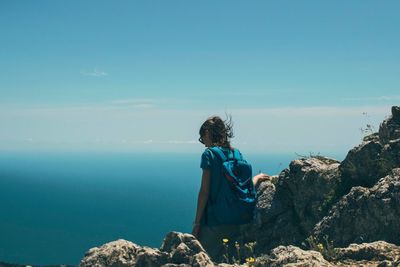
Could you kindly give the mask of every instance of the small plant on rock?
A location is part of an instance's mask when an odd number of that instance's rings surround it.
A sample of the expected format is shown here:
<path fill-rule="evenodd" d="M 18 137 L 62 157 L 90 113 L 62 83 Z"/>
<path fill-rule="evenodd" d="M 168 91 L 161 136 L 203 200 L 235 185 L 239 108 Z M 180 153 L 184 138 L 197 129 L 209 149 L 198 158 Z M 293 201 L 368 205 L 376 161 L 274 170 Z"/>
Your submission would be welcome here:
<path fill-rule="evenodd" d="M 223 243 L 222 244 L 224 248 L 224 254 L 222 256 L 223 260 L 225 263 L 229 263 L 229 244 L 228 246 L 229 240 L 226 238 L 222 239 Z"/>
<path fill-rule="evenodd" d="M 254 264 L 256 261 L 257 260 L 253 257 L 248 257 L 250 258 L 246 258 L 246 263 L 248 267 L 252 267 L 256 266 Z"/>
<path fill-rule="evenodd" d="M 333 245 L 333 241 L 329 241 L 327 236 L 325 235 L 323 239 L 325 244 L 318 242 L 314 236 L 309 236 L 306 240 L 308 243 L 308 247 L 312 250 L 320 252 L 325 259 L 329 261 L 334 259 L 337 258 L 337 249 L 335 249 Z"/>
<path fill-rule="evenodd" d="M 369 121 L 370 115 L 366 112 L 362 112 L 363 116 L 367 119 L 367 122 L 365 126 L 361 127 L 360 128 L 361 133 L 365 135 L 363 136 L 370 135 L 376 132 L 375 128 Z"/>

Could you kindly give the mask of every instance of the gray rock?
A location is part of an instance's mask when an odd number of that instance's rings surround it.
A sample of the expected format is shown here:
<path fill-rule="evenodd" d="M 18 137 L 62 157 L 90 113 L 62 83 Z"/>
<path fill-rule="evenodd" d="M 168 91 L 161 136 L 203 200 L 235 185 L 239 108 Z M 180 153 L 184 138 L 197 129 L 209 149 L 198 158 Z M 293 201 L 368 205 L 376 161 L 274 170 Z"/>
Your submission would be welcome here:
<path fill-rule="evenodd" d="M 160 249 L 145 247 L 141 247 L 131 242 L 124 240 L 119 240 L 105 244 L 99 248 L 92 248 L 86 253 L 80 264 L 81 267 L 87 267 L 91 266 L 100 267 L 129 267 L 133 266 L 140 267 L 157 267 L 165 265 L 170 266 L 187 266 L 208 267 L 215 266 L 202 247 L 199 241 L 195 239 L 193 235 L 174 232 L 167 233 L 167 235 Z"/>
<path fill-rule="evenodd" d="M 184 243 L 193 254 L 193 255 L 202 252 L 206 252 L 200 243 L 193 235 L 185 233 L 176 232 L 172 231 L 167 234 L 160 248 L 161 251 L 167 252 L 172 254 L 180 244 Z"/>
<path fill-rule="evenodd" d="M 342 261 L 350 260 L 355 261 L 374 261 L 378 262 L 383 261 L 394 262 L 400 259 L 400 247 L 383 241 L 377 241 L 372 243 L 352 244 L 345 248 L 337 248 L 337 260 Z"/>
<path fill-rule="evenodd" d="M 170 254 L 170 262 L 176 264 L 189 264 L 192 266 L 196 266 L 200 267 L 207 266 L 214 266 L 214 265 L 210 258 L 206 253 L 204 249 L 199 242 L 193 235 L 176 232 L 169 232 L 166 236 L 160 249 L 160 251 Z"/>
<path fill-rule="evenodd" d="M 143 247 L 137 251 L 137 253 L 135 257 L 136 258 L 136 262 L 135 266 L 138 267 L 156 267 L 160 266 L 169 262 L 169 258 L 170 258 L 168 253 L 162 252 L 157 249 L 155 249 L 148 247 Z"/>
<path fill-rule="evenodd" d="M 370 187 L 374 185 L 380 177 L 384 176 L 392 169 L 386 166 L 383 158 L 381 158 L 381 154 L 383 147 L 379 140 L 369 139 L 365 139 L 363 143 L 349 151 L 345 159 L 341 163 L 339 168 L 342 175 L 342 180 L 343 194 L 345 194 L 354 186 L 361 186 Z"/>
<path fill-rule="evenodd" d="M 173 262 L 173 256 L 167 252 L 147 247 L 140 247 L 128 241 L 120 240 L 108 243 L 99 248 L 90 249 L 80 266 L 118 266 L 175 267 L 228 267 L 269 266 L 275 267 L 280 266 L 353 266 L 397 266 L 400 261 L 400 247 L 381 241 L 372 243 L 356 244 L 352 244 L 346 248 L 340 248 L 336 249 L 336 256 L 334 261 L 330 262 L 323 258 L 322 253 L 311 250 L 307 251 L 294 246 L 279 246 L 271 250 L 268 254 L 264 254 L 256 258 L 254 263 L 250 264 L 231 264 L 221 263 L 217 265 L 211 262 L 208 256 L 204 251 L 194 254 L 184 242 L 190 240 L 194 240 L 190 234 L 175 233 L 169 233 L 164 243 L 172 245 L 167 250 L 174 254 L 185 253 L 192 256 L 186 257 L 182 255 L 184 261 L 188 260 L 188 263 L 179 263 Z M 180 239 L 181 237 L 183 242 L 175 246 L 176 242 L 171 241 Z"/>
<path fill-rule="evenodd" d="M 279 246 L 271 251 L 267 257 L 261 257 L 257 259 L 255 266 L 259 267 L 266 266 L 276 267 L 285 266 L 298 267 L 305 266 L 309 266 L 330 267 L 334 265 L 325 260 L 322 255 L 318 252 L 310 250 L 311 251 L 306 251 L 294 246 Z"/>
<path fill-rule="evenodd" d="M 190 263 L 192 267 L 213 267 L 214 265 L 214 264 L 211 260 L 209 256 L 204 252 L 199 252 L 201 253 L 195 254 Z"/>
<path fill-rule="evenodd" d="M 191 257 L 193 257 L 193 253 L 185 243 L 180 243 L 173 251 L 171 254 L 172 262 L 177 263 L 186 262 L 190 262 Z"/>
<path fill-rule="evenodd" d="M 108 243 L 107 243 L 98 248 L 98 247 L 91 248 L 85 255 L 85 256 L 80 263 L 80 267 L 126 267 L 135 266 L 136 262 L 136 256 L 137 252 L 141 249 L 141 247 L 131 242 L 121 239 Z"/>
<path fill-rule="evenodd" d="M 331 204 L 330 200 L 334 197 L 336 187 L 339 181 L 339 174 L 338 170 L 339 162 L 335 160 L 323 157 L 316 157 L 312 158 L 295 160 L 291 162 L 289 175 L 285 176 L 285 182 L 291 194 L 290 196 L 295 214 L 298 218 L 303 232 L 308 233 L 312 230 L 317 222 L 323 218 Z"/>
<path fill-rule="evenodd" d="M 395 140 L 400 139 L 400 107 L 398 106 L 393 106 L 392 109 L 392 116 L 381 123 L 379 130 L 379 137 L 382 142 L 382 143 L 386 144 L 393 140 Z"/>
<path fill-rule="evenodd" d="M 304 158 L 292 161 L 289 167 L 280 174 L 275 183 L 267 182 L 263 182 L 260 186 L 258 192 L 259 196 L 256 208 L 256 222 L 254 226 L 252 235 L 257 242 L 257 246 L 256 251 L 265 251 L 282 244 L 284 245 L 293 244 L 299 245 L 307 237 L 314 227 L 317 222 L 329 211 L 335 192 L 336 187 L 339 182 L 338 161 L 323 157 L 314 157 L 310 158 Z"/>
<path fill-rule="evenodd" d="M 316 225 L 313 234 L 318 240 L 322 240 L 325 235 L 332 240 L 335 246 L 346 246 L 351 243 L 371 242 L 378 240 L 384 240 L 391 243 L 400 244 L 400 235 L 395 233 L 400 233 L 400 168 L 393 170 L 391 174 L 383 178 L 372 188 L 355 187 L 334 206 L 328 215 Z"/>
<path fill-rule="evenodd" d="M 392 107 L 392 116 L 382 122 L 379 129 L 379 133 L 373 134 L 365 138 L 363 143 L 349 151 L 345 159 L 341 164 L 339 168 L 342 174 L 342 188 L 343 194 L 348 193 L 352 186 L 372 187 L 381 177 L 387 176 L 393 168 L 400 167 L 400 117 L 399 113 L 400 107 Z"/>

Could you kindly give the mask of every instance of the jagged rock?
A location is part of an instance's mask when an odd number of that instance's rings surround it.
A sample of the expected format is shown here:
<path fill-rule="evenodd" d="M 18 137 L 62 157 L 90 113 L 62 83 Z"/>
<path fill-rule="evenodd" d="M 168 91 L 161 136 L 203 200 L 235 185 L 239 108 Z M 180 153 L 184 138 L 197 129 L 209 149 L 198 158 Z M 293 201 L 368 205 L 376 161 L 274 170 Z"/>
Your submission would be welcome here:
<path fill-rule="evenodd" d="M 295 160 L 290 163 L 290 173 L 286 176 L 284 181 L 291 193 L 290 196 L 295 214 L 298 218 L 303 232 L 308 233 L 313 229 L 315 225 L 327 212 L 331 205 L 330 201 L 334 195 L 337 184 L 339 180 L 339 174 L 338 170 L 339 162 L 335 160 L 323 157 L 314 157 L 312 158 Z"/>
<path fill-rule="evenodd" d="M 87 267 L 91 266 L 100 267 L 129 267 L 133 266 L 140 267 L 156 267 L 164 265 L 171 266 L 185 266 L 208 267 L 215 266 L 200 244 L 192 235 L 175 232 L 169 232 L 165 238 L 160 250 L 153 248 L 145 247 L 141 247 L 131 242 L 124 240 L 119 240 L 105 244 L 99 248 L 92 248 L 86 253 L 80 264 L 81 267 Z"/>
<path fill-rule="evenodd" d="M 381 123 L 379 130 L 379 134 L 373 134 L 364 138 L 363 143 L 349 151 L 345 159 L 341 164 L 339 168 L 342 174 L 342 188 L 343 194 L 347 193 L 353 186 L 358 186 L 371 187 L 382 177 L 386 176 L 393 168 L 400 167 L 400 114 L 399 116 L 400 107 L 392 107 L 392 116 Z"/>
<path fill-rule="evenodd" d="M 260 267 L 269 266 L 274 267 L 287 266 L 296 267 L 305 266 L 309 266 L 330 267 L 334 265 L 325 260 L 322 255 L 318 252 L 310 250 L 311 251 L 305 251 L 297 247 L 293 246 L 279 246 L 271 251 L 269 256 L 263 257 L 258 257 L 255 266 Z"/>
<path fill-rule="evenodd" d="M 370 242 L 378 240 L 384 240 L 391 243 L 400 244 L 400 228 L 400 168 L 393 170 L 391 174 L 381 179 L 373 188 L 354 187 L 350 193 L 341 199 L 332 209 L 329 214 L 321 222 L 316 225 L 313 235 L 321 241 L 325 235 L 332 240 L 335 246 L 345 246 L 351 243 Z"/>
<path fill-rule="evenodd" d="M 257 189 L 257 194 L 258 196 L 256 206 L 256 220 L 258 224 L 261 224 L 268 221 L 272 217 L 276 216 L 282 212 L 282 207 L 277 206 L 277 202 L 273 202 L 274 197 L 276 190 L 275 184 L 268 180 L 261 183 L 260 184 Z M 274 179 L 279 180 L 279 176 Z"/>
<path fill-rule="evenodd" d="M 189 264 L 192 266 L 196 266 L 200 267 L 207 266 L 214 266 L 211 260 L 200 243 L 193 235 L 176 232 L 169 232 L 166 236 L 160 249 L 160 251 L 168 253 L 170 256 L 170 262 L 176 264 Z"/>
<path fill-rule="evenodd" d="M 160 266 L 169 262 L 169 254 L 149 247 L 143 247 L 137 251 L 136 257 L 136 261 L 135 266 L 138 267 L 155 267 Z"/>
<path fill-rule="evenodd" d="M 161 246 L 160 250 L 166 252 L 173 254 L 174 252 L 180 244 L 184 243 L 193 254 L 192 255 L 202 252 L 206 252 L 200 243 L 193 235 L 189 234 L 181 233 L 172 231 L 167 234 Z"/>
<path fill-rule="evenodd" d="M 190 257 L 193 256 L 193 252 L 189 249 L 185 243 L 182 243 L 178 245 L 171 255 L 173 263 L 174 262 L 190 262 Z"/>
<path fill-rule="evenodd" d="M 209 256 L 204 252 L 199 252 L 201 253 L 195 254 L 190 263 L 192 267 L 213 267 L 214 265 L 214 264 L 211 260 Z"/>
<path fill-rule="evenodd" d="M 136 254 L 141 247 L 131 242 L 121 239 L 107 243 L 101 246 L 100 248 L 96 247 L 90 249 L 80 263 L 80 267 L 126 267 L 135 266 L 136 260 Z"/>
<path fill-rule="evenodd" d="M 348 264 L 356 262 L 369 262 L 369 264 L 380 264 L 383 262 L 390 264 L 392 264 L 400 260 L 400 249 L 398 246 L 383 241 L 379 241 L 371 243 L 353 244 L 346 248 L 337 248 L 337 257 L 336 259 L 342 263 L 346 263 Z"/>
<path fill-rule="evenodd" d="M 334 195 L 336 187 L 339 181 L 339 174 L 338 170 L 339 162 L 335 160 L 317 156 L 319 157 L 304 158 L 292 161 L 288 169 L 284 170 L 279 176 L 275 185 L 270 182 L 263 182 L 258 191 L 259 195 L 258 202 L 256 208 L 257 220 L 253 234 L 258 243 L 257 250 L 266 250 L 282 244 L 300 244 L 308 235 L 312 230 L 317 222 L 327 213 Z"/>
<path fill-rule="evenodd" d="M 276 183 L 274 184 L 269 181 L 262 182 L 258 189 L 258 202 L 256 206 L 256 218 L 255 223 L 246 226 L 243 231 L 244 236 L 243 238 L 244 242 L 256 240 L 257 244 L 255 248 L 256 253 L 259 253 L 267 251 L 281 244 L 290 244 L 294 240 L 299 241 L 303 239 L 293 211 L 287 198 L 282 198 L 285 194 L 285 188 L 282 182 L 283 178 L 287 173 L 282 172 L 277 179 Z"/>
<path fill-rule="evenodd" d="M 388 119 L 383 121 L 380 126 L 379 131 L 379 137 L 382 142 L 386 144 L 393 140 L 395 140 L 400 139 L 400 107 L 398 106 L 393 106 L 392 109 L 392 114 L 391 118 Z"/>
<path fill-rule="evenodd" d="M 383 146 L 379 140 L 369 138 L 358 146 L 349 151 L 346 157 L 341 163 L 339 168 L 342 174 L 343 180 L 343 192 L 344 194 L 354 186 L 364 186 L 369 187 L 374 185 L 379 178 L 385 176 L 390 169 L 383 164 L 380 156 Z"/>

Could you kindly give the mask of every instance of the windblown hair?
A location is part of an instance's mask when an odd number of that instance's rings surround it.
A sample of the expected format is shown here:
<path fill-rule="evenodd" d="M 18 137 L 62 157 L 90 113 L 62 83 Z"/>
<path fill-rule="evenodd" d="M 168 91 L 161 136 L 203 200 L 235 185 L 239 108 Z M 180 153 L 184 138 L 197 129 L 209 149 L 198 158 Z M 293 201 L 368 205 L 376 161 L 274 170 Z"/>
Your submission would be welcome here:
<path fill-rule="evenodd" d="M 199 133 L 201 137 L 205 135 L 206 131 L 208 131 L 212 142 L 212 146 L 219 146 L 229 148 L 231 148 L 230 139 L 234 137 L 233 132 L 233 123 L 230 114 L 225 121 L 218 116 L 213 116 L 209 118 L 204 122 L 200 128 Z"/>

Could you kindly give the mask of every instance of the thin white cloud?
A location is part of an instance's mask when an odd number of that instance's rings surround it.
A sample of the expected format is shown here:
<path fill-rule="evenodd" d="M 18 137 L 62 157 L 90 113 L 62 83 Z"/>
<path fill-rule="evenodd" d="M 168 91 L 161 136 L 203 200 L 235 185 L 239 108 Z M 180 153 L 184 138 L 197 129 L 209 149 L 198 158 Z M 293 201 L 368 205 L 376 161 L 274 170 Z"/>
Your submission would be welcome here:
<path fill-rule="evenodd" d="M 128 109 L 132 108 L 137 109 L 149 109 L 154 108 L 157 106 L 154 104 L 161 102 L 161 100 L 158 100 L 150 98 L 136 98 L 128 99 L 130 98 L 126 99 L 120 99 L 114 100 L 110 102 L 113 107 L 116 108 Z"/>
<path fill-rule="evenodd" d="M 130 141 L 124 140 L 120 142 L 122 143 L 141 144 L 166 144 L 166 145 L 170 144 L 179 145 L 192 144 L 196 144 L 200 143 L 196 140 L 167 140 L 169 141 L 158 140 L 148 139 L 150 140 L 138 141 Z"/>
<path fill-rule="evenodd" d="M 160 115 L 161 117 L 170 116 L 201 117 L 205 117 L 219 113 L 223 118 L 226 113 L 234 115 L 243 115 L 247 116 L 254 115 L 258 116 L 287 117 L 313 116 L 320 117 L 330 115 L 334 116 L 343 115 L 366 115 L 363 113 L 369 113 L 382 114 L 390 112 L 391 105 L 369 105 L 348 107 L 332 106 L 286 107 L 262 108 L 244 108 L 222 109 L 189 109 L 165 108 L 161 106 L 157 107 L 152 103 L 141 102 L 132 100 L 132 105 L 128 107 L 146 108 L 155 107 L 152 113 L 147 113 L 153 115 Z M 120 109 L 118 105 L 114 106 L 107 103 L 101 103 L 97 104 L 90 104 L 54 107 L 29 107 L 23 108 L 19 107 L 8 107 L 6 108 L 0 107 L 0 118 L 12 116 L 24 116 L 35 115 L 56 117 L 63 114 L 80 115 L 85 114 L 92 115 L 101 112 L 108 112 L 112 110 L 116 112 L 123 112 L 127 114 L 136 114 L 134 110 L 128 110 L 124 108 Z"/>
<path fill-rule="evenodd" d="M 105 72 L 105 71 L 97 69 L 96 67 L 93 71 L 81 71 L 81 74 L 86 76 L 101 77 L 106 76 L 109 74 Z"/>
<path fill-rule="evenodd" d="M 230 90 L 214 90 L 210 92 L 209 90 L 203 90 L 200 88 L 196 89 L 198 90 L 194 90 L 186 94 L 193 96 L 202 97 L 215 96 L 219 96 L 250 97 L 273 96 L 282 95 L 282 93 L 291 93 L 305 91 L 304 89 L 292 88 L 281 88 L 277 89 L 265 88 L 261 90 L 257 89 L 248 88 L 245 90 L 240 90 L 236 89 Z"/>
<path fill-rule="evenodd" d="M 346 98 L 341 99 L 344 101 L 395 101 L 400 100 L 400 95 L 395 95 L 393 96 L 386 96 L 368 97 L 362 97 Z"/>
<path fill-rule="evenodd" d="M 132 106 L 132 107 L 140 109 L 146 109 L 156 107 L 152 104 L 143 103 L 141 104 L 137 104 Z"/>
<path fill-rule="evenodd" d="M 235 146 L 243 147 L 244 151 L 295 151 L 301 153 L 305 151 L 345 151 L 360 142 L 362 135 L 359 128 L 367 124 L 373 125 L 377 129 L 379 124 L 390 112 L 391 104 L 369 105 L 348 107 L 332 106 L 259 108 L 213 109 L 167 108 L 162 105 L 149 109 L 137 109 L 127 106 L 113 105 L 108 102 L 90 105 L 76 106 L 28 108 L 22 109 L 18 106 L 13 108 L 0 107 L 0 124 L 4 126 L 0 134 L 0 140 L 11 140 L 1 142 L 0 147 L 12 147 L 19 148 L 25 145 L 42 145 L 48 147 L 70 148 L 129 149 L 137 150 L 150 148 L 155 149 L 196 151 L 203 146 L 197 141 L 199 128 L 201 124 L 207 117 L 215 114 L 224 117 L 226 113 L 233 115 L 235 137 L 233 141 Z M 141 105 L 141 101 L 132 101 L 133 105 Z M 20 142 L 28 138 L 32 138 L 32 144 L 27 140 Z M 53 140 L 61 140 L 56 145 Z"/>
<path fill-rule="evenodd" d="M 304 118 L 327 117 L 352 116 L 360 116 L 365 113 L 372 114 L 385 114 L 390 112 L 390 106 L 357 106 L 351 107 L 329 106 L 312 106 L 308 107 L 288 107 L 266 108 L 243 108 L 228 110 L 226 111 L 228 114 L 244 116 L 261 116 L 267 118 L 272 117 L 289 118 L 299 118 L 304 117 Z"/>
<path fill-rule="evenodd" d="M 186 141 L 182 140 L 170 140 L 165 143 L 172 144 L 196 144 L 199 142 L 196 140 L 190 140 Z"/>
<path fill-rule="evenodd" d="M 155 103 L 156 101 L 155 99 L 149 98 L 132 98 L 130 99 L 119 99 L 111 101 L 111 104 L 118 105 L 133 105 L 145 103 Z"/>

